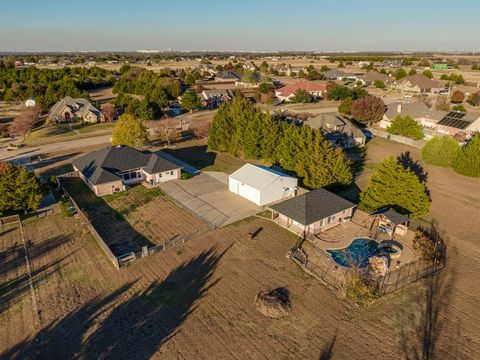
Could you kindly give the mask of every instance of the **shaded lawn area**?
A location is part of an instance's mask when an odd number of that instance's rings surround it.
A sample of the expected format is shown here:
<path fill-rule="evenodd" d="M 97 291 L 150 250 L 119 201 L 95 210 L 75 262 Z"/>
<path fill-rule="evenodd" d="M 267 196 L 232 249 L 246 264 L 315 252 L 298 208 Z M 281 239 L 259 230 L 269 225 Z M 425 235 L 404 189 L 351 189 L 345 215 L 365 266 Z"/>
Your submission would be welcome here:
<path fill-rule="evenodd" d="M 244 160 L 232 156 L 224 153 L 219 153 L 208 150 L 204 140 L 194 140 L 179 144 L 178 148 L 164 149 L 161 150 L 170 154 L 194 167 L 204 171 L 218 171 L 230 174 L 235 171 L 246 163 Z"/>
<path fill-rule="evenodd" d="M 115 125 L 114 123 L 101 123 L 97 124 L 76 124 L 72 126 L 73 130 L 77 131 L 80 134 L 86 134 L 99 131 L 108 131 L 113 129 Z"/>

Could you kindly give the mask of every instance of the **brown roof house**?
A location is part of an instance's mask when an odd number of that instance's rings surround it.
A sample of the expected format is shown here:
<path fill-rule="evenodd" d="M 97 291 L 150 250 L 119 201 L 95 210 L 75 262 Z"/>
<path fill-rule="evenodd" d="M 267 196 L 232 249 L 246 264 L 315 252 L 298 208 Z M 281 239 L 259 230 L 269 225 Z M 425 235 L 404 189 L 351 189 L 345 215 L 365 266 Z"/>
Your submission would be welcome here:
<path fill-rule="evenodd" d="M 363 85 L 368 85 L 366 86 L 372 85 L 374 81 L 381 81 L 387 86 L 389 86 L 394 80 L 395 79 L 385 74 L 375 71 L 369 71 L 364 75 L 359 77 L 357 81 L 361 81 Z"/>
<path fill-rule="evenodd" d="M 91 152 L 73 161 L 72 164 L 74 169 L 87 186 L 98 196 L 102 196 L 125 190 L 127 186 L 143 182 L 146 186 L 151 187 L 157 186 L 162 182 L 180 178 L 181 174 L 181 167 L 152 152 L 142 152 L 128 146 L 111 146 L 95 151 Z"/>
<path fill-rule="evenodd" d="M 351 148 L 365 145 L 366 141 L 366 136 L 360 128 L 350 121 L 350 120 L 335 113 L 322 113 L 314 117 L 310 118 L 303 122 L 303 124 L 315 129 L 319 129 L 325 139 L 331 141 L 333 145 L 343 148 Z"/>
<path fill-rule="evenodd" d="M 425 93 L 437 93 L 442 87 L 439 82 L 431 79 L 422 74 L 418 73 L 399 80 L 394 81 L 392 84 L 392 88 L 398 90 L 403 93 L 418 93 L 416 94 Z"/>
<path fill-rule="evenodd" d="M 396 102 L 388 105 L 382 120 L 379 122 L 379 126 L 383 128 L 387 128 L 397 116 L 406 117 L 404 116 L 409 116 L 415 120 L 421 125 L 426 128 L 435 129 L 437 123 L 448 113 L 444 111 L 432 110 L 422 102 L 418 103 L 406 103 Z"/>
<path fill-rule="evenodd" d="M 333 86 L 333 84 L 325 83 L 316 83 L 308 81 L 299 81 L 301 82 L 292 83 L 275 90 L 275 94 L 278 99 L 282 101 L 290 101 L 295 95 L 298 90 L 302 90 L 306 91 L 316 99 L 321 98 L 325 96 L 329 86 Z"/>
<path fill-rule="evenodd" d="M 101 111 L 91 104 L 87 99 L 81 98 L 74 98 L 67 96 L 55 104 L 50 110 L 48 116 L 50 119 L 58 123 L 79 121 L 80 120 L 90 123 L 95 123 L 102 122 L 105 120 Z"/>
<path fill-rule="evenodd" d="M 269 206 L 272 213 L 272 219 L 282 226 L 297 234 L 316 234 L 328 229 L 336 225 L 350 220 L 353 214 L 353 210 L 356 205 L 326 190 L 321 188 L 303 194 Z"/>

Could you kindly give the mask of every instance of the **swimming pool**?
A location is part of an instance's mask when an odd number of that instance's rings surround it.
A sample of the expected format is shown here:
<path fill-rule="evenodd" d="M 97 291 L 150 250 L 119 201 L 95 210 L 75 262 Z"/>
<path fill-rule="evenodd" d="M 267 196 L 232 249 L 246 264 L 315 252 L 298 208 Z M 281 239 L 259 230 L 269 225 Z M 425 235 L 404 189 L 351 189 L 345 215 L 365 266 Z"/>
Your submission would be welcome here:
<path fill-rule="evenodd" d="M 350 267 L 362 268 L 367 267 L 369 263 L 369 258 L 379 254 L 379 244 L 375 241 L 371 239 L 365 238 L 359 238 L 352 241 L 348 247 L 341 249 L 327 249 L 327 251 L 331 256 L 334 261 L 338 264 L 345 267 L 352 268 Z"/>

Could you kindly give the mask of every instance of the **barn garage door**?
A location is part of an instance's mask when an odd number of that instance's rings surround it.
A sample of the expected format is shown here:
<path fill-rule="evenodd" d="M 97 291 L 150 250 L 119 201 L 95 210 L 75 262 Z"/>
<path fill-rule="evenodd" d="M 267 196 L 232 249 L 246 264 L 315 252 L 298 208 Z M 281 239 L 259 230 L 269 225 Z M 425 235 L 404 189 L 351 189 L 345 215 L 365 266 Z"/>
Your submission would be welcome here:
<path fill-rule="evenodd" d="M 257 196 L 258 198 L 258 192 L 257 190 L 250 187 L 241 183 L 238 183 L 238 195 L 239 195 L 255 203 L 259 202 L 258 201 Z"/>

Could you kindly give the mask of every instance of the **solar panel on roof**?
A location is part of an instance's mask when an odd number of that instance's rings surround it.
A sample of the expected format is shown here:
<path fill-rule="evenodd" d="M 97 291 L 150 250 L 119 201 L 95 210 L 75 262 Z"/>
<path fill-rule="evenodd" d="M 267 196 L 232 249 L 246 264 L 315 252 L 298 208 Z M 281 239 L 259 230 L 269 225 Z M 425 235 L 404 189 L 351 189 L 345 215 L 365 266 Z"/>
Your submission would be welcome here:
<path fill-rule="evenodd" d="M 460 129 L 464 129 L 468 127 L 469 126 L 471 122 L 466 120 L 461 120 L 466 114 L 467 113 L 459 112 L 450 112 L 437 124 L 439 125 L 443 125 Z"/>

